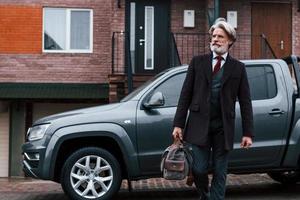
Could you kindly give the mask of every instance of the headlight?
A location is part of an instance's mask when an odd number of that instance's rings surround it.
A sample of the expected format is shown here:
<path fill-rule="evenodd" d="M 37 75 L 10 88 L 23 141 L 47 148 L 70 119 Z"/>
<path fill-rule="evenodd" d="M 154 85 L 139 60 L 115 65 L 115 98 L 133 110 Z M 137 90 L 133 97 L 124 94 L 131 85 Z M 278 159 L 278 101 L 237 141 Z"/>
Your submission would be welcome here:
<path fill-rule="evenodd" d="M 51 124 L 45 124 L 36 126 L 33 127 L 28 130 L 28 140 L 31 141 L 38 140 L 43 138 L 47 129 L 50 125 Z"/>

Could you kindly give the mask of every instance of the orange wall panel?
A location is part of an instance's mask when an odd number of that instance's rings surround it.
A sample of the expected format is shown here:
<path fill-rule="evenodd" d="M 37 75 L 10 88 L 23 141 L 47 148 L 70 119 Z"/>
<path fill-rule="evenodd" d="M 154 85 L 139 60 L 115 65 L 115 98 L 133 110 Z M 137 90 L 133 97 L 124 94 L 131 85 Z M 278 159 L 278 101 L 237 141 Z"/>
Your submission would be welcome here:
<path fill-rule="evenodd" d="M 42 53 L 42 6 L 0 6 L 0 53 L 5 54 L 38 54 Z"/>

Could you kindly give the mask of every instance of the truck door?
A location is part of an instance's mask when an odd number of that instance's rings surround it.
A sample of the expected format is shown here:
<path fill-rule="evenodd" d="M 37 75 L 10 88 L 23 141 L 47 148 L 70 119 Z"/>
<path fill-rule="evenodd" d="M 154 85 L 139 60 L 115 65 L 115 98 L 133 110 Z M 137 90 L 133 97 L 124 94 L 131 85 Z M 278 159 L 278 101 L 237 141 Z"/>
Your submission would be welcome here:
<path fill-rule="evenodd" d="M 171 77 L 164 81 L 155 88 L 151 93 L 153 94 L 156 92 L 162 92 L 165 100 L 164 106 L 159 107 L 149 110 L 141 109 L 141 107 L 137 108 L 137 133 L 138 147 L 140 167 L 144 173 L 158 173 L 160 169 L 160 162 L 163 151 L 171 144 L 173 140 L 172 136 L 173 126 L 173 120 L 176 110 L 181 90 L 186 73 L 180 73 Z M 143 100 L 147 99 L 147 95 Z"/>
<path fill-rule="evenodd" d="M 236 128 L 234 145 L 234 149 L 230 156 L 229 167 L 232 168 L 238 167 L 239 168 L 244 167 L 248 168 L 261 166 L 262 167 L 273 166 L 279 164 L 281 156 L 282 156 L 288 132 L 288 103 L 287 94 L 283 80 L 281 68 L 278 63 L 262 64 L 250 63 L 246 65 L 247 74 L 250 87 L 253 110 L 254 118 L 254 142 L 252 147 L 246 150 L 240 148 L 240 144 L 242 136 L 242 132 L 240 110 L 239 103 L 236 104 Z"/>

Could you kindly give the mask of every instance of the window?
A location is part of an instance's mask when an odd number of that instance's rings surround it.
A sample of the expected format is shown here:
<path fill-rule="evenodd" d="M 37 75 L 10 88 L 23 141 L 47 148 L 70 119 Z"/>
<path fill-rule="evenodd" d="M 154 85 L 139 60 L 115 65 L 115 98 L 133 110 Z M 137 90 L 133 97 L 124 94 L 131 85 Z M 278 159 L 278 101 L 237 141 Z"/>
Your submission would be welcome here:
<path fill-rule="evenodd" d="M 153 70 L 154 68 L 154 26 L 154 7 L 152 6 L 145 6 L 145 33 L 144 37 L 145 39 L 145 43 L 144 52 L 145 50 L 144 64 L 145 70 Z"/>
<path fill-rule="evenodd" d="M 44 8 L 43 25 L 43 52 L 68 53 L 92 53 L 93 45 L 92 47 L 93 41 L 93 14 L 92 10 L 88 9 L 76 9 L 54 8 Z"/>
<path fill-rule="evenodd" d="M 162 92 L 163 95 L 165 99 L 165 107 L 176 106 L 177 106 L 179 99 L 184 80 L 186 76 L 186 73 L 181 73 L 179 74 L 178 74 L 169 78 L 157 87 L 154 90 L 152 94 L 159 91 Z"/>
<path fill-rule="evenodd" d="M 274 98 L 276 96 L 277 92 L 277 88 L 275 76 L 273 68 L 269 65 L 252 65 L 246 67 L 251 96 L 252 101 L 253 100 L 258 100 Z"/>

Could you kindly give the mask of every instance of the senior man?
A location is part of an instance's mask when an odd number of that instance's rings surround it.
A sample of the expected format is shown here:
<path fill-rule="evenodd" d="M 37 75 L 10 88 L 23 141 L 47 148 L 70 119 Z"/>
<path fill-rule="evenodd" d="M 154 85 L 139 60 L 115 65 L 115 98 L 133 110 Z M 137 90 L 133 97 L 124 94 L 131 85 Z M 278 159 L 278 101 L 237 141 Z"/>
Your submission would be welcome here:
<path fill-rule="evenodd" d="M 253 129 L 253 116 L 249 85 L 244 64 L 235 59 L 229 55 L 228 50 L 232 46 L 236 39 L 236 32 L 234 28 L 222 18 L 216 20 L 215 24 L 209 29 L 211 54 L 196 56 L 191 60 L 181 93 L 173 123 L 174 129 L 172 134 L 175 139 L 182 139 L 191 145 L 194 162 L 193 167 L 193 172 L 195 184 L 200 195 L 200 200 L 224 200 L 225 194 L 228 160 L 229 154 L 233 147 L 235 120 L 235 108 L 236 98 L 238 98 L 241 110 L 243 133 L 241 144 L 241 148 L 248 148 L 252 145 Z M 212 153 L 213 171 L 213 177 L 210 189 L 209 187 L 208 173 L 209 165 L 209 160 Z M 188 108 L 190 112 L 186 122 Z"/>

